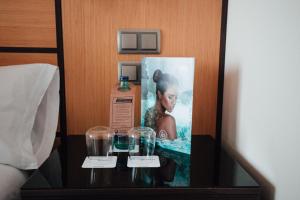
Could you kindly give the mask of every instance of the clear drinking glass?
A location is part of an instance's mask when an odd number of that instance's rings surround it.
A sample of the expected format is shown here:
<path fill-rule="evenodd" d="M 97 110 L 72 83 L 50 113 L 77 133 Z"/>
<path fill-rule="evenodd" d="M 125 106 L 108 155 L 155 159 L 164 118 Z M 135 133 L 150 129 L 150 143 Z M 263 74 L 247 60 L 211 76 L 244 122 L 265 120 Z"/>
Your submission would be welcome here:
<path fill-rule="evenodd" d="M 88 130 L 87 129 L 86 135 L 87 155 L 90 156 L 111 156 L 113 151 L 113 147 L 114 133 L 109 127 L 101 126 L 95 126 L 97 127 L 93 127 Z"/>
<path fill-rule="evenodd" d="M 148 127 L 134 127 L 128 131 L 128 144 L 129 142 L 128 148 L 129 154 L 130 156 L 137 155 L 145 156 L 149 156 L 153 155 L 155 149 L 156 135 L 155 131 L 152 129 Z"/>

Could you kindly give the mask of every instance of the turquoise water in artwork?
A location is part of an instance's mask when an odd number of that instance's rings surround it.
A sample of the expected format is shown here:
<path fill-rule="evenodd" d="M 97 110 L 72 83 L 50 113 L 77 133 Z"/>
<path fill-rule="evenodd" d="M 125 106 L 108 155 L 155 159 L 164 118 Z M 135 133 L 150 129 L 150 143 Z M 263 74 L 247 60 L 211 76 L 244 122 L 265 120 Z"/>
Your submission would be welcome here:
<path fill-rule="evenodd" d="M 190 154 L 191 147 L 191 143 L 188 141 L 182 140 L 181 138 L 177 138 L 177 139 L 173 141 L 167 140 L 161 140 L 157 139 L 156 145 L 157 145 L 163 148 L 169 149 L 174 151 L 178 151 L 183 153 Z"/>
<path fill-rule="evenodd" d="M 177 139 L 173 140 L 174 141 L 168 140 L 162 140 L 158 138 L 157 137 L 156 144 L 157 145 L 163 148 L 169 149 L 174 151 L 178 151 L 183 153 L 190 154 L 191 146 L 191 118 L 190 118 L 186 116 L 191 116 L 191 114 L 192 110 L 187 110 L 187 107 L 181 103 L 177 103 L 174 110 L 171 115 L 176 119 Z M 147 107 L 142 109 L 141 125 L 144 126 L 144 116 L 146 111 L 148 107 L 147 104 L 154 105 L 154 101 L 152 98 L 152 102 L 148 99 L 146 103 L 143 99 L 141 105 L 145 107 Z M 174 117 L 173 113 L 177 113 L 178 112 L 182 113 L 177 116 L 176 114 Z"/>

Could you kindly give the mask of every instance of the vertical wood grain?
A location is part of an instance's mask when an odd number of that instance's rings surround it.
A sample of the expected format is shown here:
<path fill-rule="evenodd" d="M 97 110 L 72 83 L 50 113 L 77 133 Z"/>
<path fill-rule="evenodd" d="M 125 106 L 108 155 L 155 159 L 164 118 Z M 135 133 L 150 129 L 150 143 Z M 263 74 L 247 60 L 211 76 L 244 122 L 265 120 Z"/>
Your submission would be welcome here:
<path fill-rule="evenodd" d="M 65 57 L 65 65 L 68 130 L 70 134 L 81 134 L 90 127 L 96 125 L 109 125 L 109 100 L 111 88 L 117 81 L 117 61 L 139 61 L 145 56 L 165 56 L 192 57 L 196 58 L 194 89 L 193 118 L 193 133 L 215 135 L 217 89 L 219 60 L 219 53 L 222 0 L 113 0 L 109 1 L 103 0 L 65 0 L 62 1 Z M 152 55 L 130 54 L 131 55 L 117 54 L 117 30 L 124 28 L 161 29 L 161 53 Z M 140 120 L 140 86 L 137 90 L 137 101 L 135 112 L 136 120 L 134 124 L 138 125 Z"/>
<path fill-rule="evenodd" d="M 8 47 L 56 47 L 56 40 L 55 17 L 55 11 L 54 0 L 0 0 L 0 45 Z"/>

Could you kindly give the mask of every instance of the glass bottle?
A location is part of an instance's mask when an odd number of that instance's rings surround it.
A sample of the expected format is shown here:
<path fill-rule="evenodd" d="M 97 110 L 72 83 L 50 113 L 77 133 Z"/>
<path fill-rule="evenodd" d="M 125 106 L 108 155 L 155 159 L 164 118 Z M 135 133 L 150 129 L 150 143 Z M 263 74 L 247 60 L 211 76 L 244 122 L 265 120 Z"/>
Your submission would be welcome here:
<path fill-rule="evenodd" d="M 129 80 L 128 76 L 120 76 L 120 81 L 119 90 L 122 91 L 126 91 L 130 90 L 129 84 L 128 81 Z"/>

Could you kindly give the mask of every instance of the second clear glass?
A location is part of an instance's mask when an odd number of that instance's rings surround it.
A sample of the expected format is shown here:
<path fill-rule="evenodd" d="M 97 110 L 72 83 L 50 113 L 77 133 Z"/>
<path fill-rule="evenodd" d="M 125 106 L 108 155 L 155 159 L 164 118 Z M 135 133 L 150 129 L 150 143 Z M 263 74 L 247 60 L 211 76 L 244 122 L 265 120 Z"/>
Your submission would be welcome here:
<path fill-rule="evenodd" d="M 150 156 L 154 154 L 156 138 L 156 134 L 154 130 L 148 127 L 134 127 L 128 131 L 128 147 L 129 155 L 132 156 L 138 155 L 143 156 Z"/>

